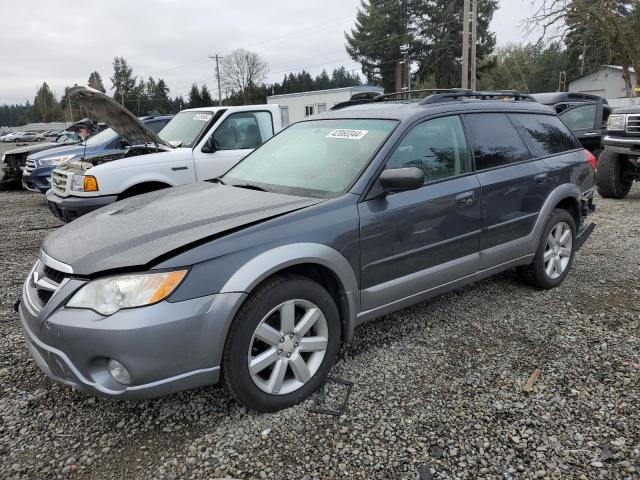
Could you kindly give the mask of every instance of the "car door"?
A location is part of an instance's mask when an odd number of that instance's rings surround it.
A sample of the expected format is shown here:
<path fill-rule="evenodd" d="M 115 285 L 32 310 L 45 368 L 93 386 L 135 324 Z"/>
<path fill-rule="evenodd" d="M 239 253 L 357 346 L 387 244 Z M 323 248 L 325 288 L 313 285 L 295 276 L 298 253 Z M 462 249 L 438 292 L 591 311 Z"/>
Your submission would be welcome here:
<path fill-rule="evenodd" d="M 480 263 L 483 270 L 509 261 L 526 254 L 526 238 L 531 232 L 546 199 L 553 187 L 549 179 L 549 169 L 546 163 L 533 155 L 514 124 L 505 113 L 473 113 L 464 116 L 464 123 L 473 152 L 475 167 L 482 190 L 482 231 L 480 245 Z"/>
<path fill-rule="evenodd" d="M 205 180 L 215 178 L 226 172 L 254 149 L 273 136 L 273 120 L 269 111 L 242 111 L 232 113 L 222 120 L 205 141 L 200 144 L 194 151 L 194 159 L 196 176 L 198 180 Z"/>
<path fill-rule="evenodd" d="M 569 127 L 580 141 L 583 147 L 591 151 L 598 150 L 601 146 L 601 138 L 604 126 L 602 120 L 598 122 L 598 118 L 602 119 L 602 105 L 595 102 L 590 102 L 582 104 L 575 105 L 563 111 L 559 116 L 565 125 Z"/>
<path fill-rule="evenodd" d="M 456 115 L 429 119 L 412 127 L 387 160 L 386 169 L 409 167 L 419 167 L 425 174 L 424 186 L 416 190 L 376 195 L 359 204 L 361 247 L 361 301 L 363 310 L 373 309 L 431 289 L 475 272 L 478 267 L 478 253 L 481 222 L 480 183 L 472 170 L 471 157 L 460 118 Z"/>

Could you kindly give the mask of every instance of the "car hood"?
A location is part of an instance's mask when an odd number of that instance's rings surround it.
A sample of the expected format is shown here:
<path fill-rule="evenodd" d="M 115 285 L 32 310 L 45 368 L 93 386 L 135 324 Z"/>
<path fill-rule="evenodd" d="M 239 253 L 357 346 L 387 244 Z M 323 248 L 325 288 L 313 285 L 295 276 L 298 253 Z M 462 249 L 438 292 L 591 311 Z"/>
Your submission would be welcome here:
<path fill-rule="evenodd" d="M 85 276 L 112 270 L 147 268 L 158 258 L 201 242 L 213 240 L 222 234 L 322 202 L 322 199 L 307 198 L 201 182 L 196 184 L 157 191 L 118 202 L 81 217 L 53 232 L 45 241 L 42 248 L 46 254 L 72 267 L 74 274 Z"/>
<path fill-rule="evenodd" d="M 128 141 L 132 145 L 139 145 L 149 143 L 172 148 L 172 146 L 158 137 L 153 131 L 148 128 L 134 115 L 112 98 L 90 87 L 77 86 L 69 89 L 68 96 L 80 105 L 87 111 L 91 112 L 91 116 L 95 117 L 104 122 L 117 133 Z"/>
<path fill-rule="evenodd" d="M 79 155 L 84 156 L 85 151 L 87 155 L 97 152 L 100 148 L 99 146 L 87 147 L 81 144 L 69 145 L 58 146 L 41 152 L 37 152 L 29 155 L 29 158 L 37 161 L 46 158 L 52 158 L 71 155 Z"/>
<path fill-rule="evenodd" d="M 640 112 L 640 105 L 632 105 L 634 106 L 629 106 L 625 107 L 615 108 L 612 113 L 615 114 L 639 114 Z"/>
<path fill-rule="evenodd" d="M 13 149 L 4 153 L 7 155 L 16 155 L 33 153 L 48 149 L 55 148 L 53 147 L 58 147 L 61 145 L 54 143 L 43 143 L 45 144 L 30 145 Z"/>

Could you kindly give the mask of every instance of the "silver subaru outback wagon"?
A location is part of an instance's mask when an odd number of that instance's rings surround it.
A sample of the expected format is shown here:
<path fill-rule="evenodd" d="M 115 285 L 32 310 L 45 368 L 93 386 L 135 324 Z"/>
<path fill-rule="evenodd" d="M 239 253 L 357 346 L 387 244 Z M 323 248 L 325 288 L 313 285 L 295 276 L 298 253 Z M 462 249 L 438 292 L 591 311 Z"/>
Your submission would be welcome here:
<path fill-rule="evenodd" d="M 507 269 L 517 268 L 527 281 L 545 289 L 559 286 L 569 272 L 575 254 L 595 226 L 585 220 L 593 209 L 593 160 L 554 112 L 521 94 L 457 91 L 436 93 L 420 102 L 375 102 L 328 112 L 289 127 L 253 152 L 223 176 L 194 185 L 155 192 L 109 205 L 58 229 L 47 238 L 23 288 L 19 312 L 30 353 L 48 377 L 91 394 L 124 399 L 146 398 L 223 381 L 241 403 L 259 411 L 272 411 L 291 406 L 313 393 L 324 382 L 342 343 L 350 341 L 358 324 Z"/>

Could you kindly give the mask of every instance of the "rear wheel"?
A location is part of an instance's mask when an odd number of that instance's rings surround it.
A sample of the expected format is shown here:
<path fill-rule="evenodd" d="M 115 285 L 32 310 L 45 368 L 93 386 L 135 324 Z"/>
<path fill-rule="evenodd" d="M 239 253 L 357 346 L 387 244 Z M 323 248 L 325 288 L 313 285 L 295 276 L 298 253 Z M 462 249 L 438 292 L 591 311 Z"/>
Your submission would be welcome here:
<path fill-rule="evenodd" d="M 296 404 L 318 389 L 325 379 L 338 353 L 340 336 L 340 321 L 337 306 L 329 293 L 320 285 L 302 276 L 292 275 L 270 279 L 251 294 L 236 316 L 228 334 L 223 363 L 223 373 L 227 386 L 237 400 L 250 408 L 261 411 L 276 411 Z"/>
<path fill-rule="evenodd" d="M 610 151 L 604 150 L 600 155 L 598 159 L 598 167 L 596 184 L 598 192 L 603 198 L 613 198 L 620 199 L 626 197 L 630 190 L 632 185 L 632 180 L 629 178 L 625 178 L 625 169 L 627 161 L 624 156 Z"/>
<path fill-rule="evenodd" d="M 539 242 L 533 262 L 528 267 L 523 267 L 520 271 L 526 281 L 536 287 L 547 289 L 554 288 L 561 284 L 568 273 L 572 264 L 575 252 L 576 238 L 576 228 L 574 219 L 568 211 L 561 209 L 555 209 L 550 216 L 546 224 Z"/>

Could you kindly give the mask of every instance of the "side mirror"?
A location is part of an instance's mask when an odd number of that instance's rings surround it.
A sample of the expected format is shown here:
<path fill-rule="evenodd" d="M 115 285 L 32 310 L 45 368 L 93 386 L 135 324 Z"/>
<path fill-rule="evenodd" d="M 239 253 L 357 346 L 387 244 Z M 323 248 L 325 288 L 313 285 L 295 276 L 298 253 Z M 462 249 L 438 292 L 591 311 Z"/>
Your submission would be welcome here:
<path fill-rule="evenodd" d="M 217 150 L 216 143 L 215 139 L 213 134 L 209 136 L 209 137 L 203 146 L 201 150 L 204 153 L 213 153 Z"/>
<path fill-rule="evenodd" d="M 398 192 L 418 189 L 424 185 L 424 172 L 418 168 L 414 167 L 409 167 L 407 168 L 400 168 L 384 170 L 379 177 L 382 188 L 387 192 Z"/>

